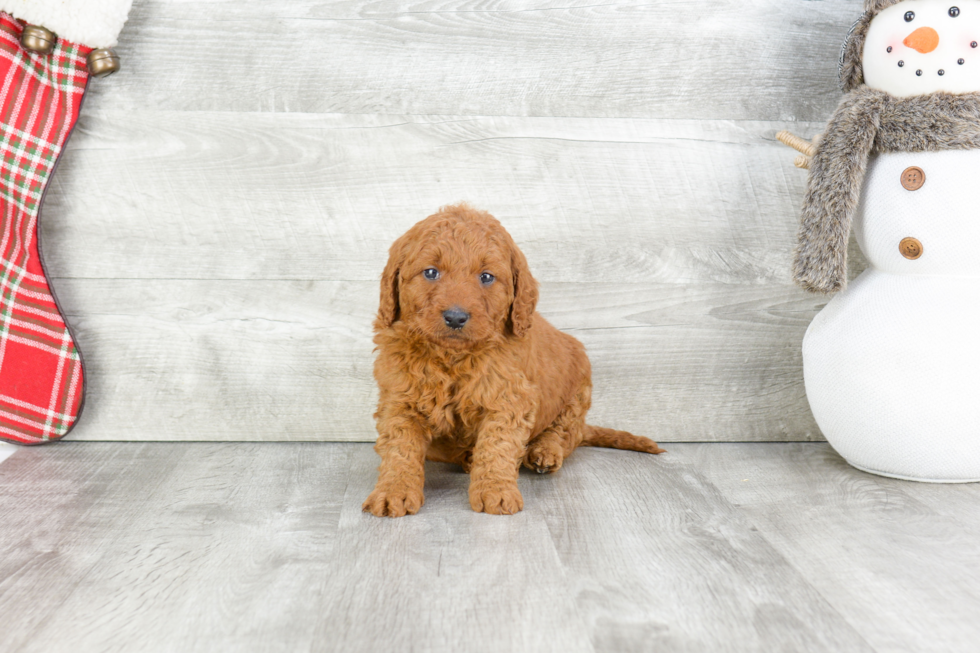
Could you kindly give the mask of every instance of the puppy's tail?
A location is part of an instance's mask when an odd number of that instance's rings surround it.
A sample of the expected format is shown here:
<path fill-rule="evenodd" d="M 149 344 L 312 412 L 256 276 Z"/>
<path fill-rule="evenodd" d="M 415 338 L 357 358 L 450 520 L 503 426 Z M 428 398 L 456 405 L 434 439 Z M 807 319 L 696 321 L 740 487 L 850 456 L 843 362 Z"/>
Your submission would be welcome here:
<path fill-rule="evenodd" d="M 665 452 L 654 441 L 646 437 L 634 435 L 628 432 L 589 425 L 585 426 L 585 436 L 581 446 L 593 446 L 658 454 Z"/>

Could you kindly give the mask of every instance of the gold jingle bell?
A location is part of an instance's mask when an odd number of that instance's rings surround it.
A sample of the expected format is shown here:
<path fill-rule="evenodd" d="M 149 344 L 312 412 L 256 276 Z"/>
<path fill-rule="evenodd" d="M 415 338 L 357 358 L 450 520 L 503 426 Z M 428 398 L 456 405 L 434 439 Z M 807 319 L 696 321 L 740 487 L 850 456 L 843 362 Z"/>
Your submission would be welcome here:
<path fill-rule="evenodd" d="M 49 54 L 55 47 L 57 40 L 57 35 L 44 27 L 33 25 L 25 25 L 21 38 L 21 43 L 24 48 L 38 54 Z"/>
<path fill-rule="evenodd" d="M 110 48 L 100 48 L 92 50 L 88 55 L 87 60 L 87 65 L 90 75 L 98 78 L 105 77 L 120 70 L 120 61 L 118 56 Z"/>

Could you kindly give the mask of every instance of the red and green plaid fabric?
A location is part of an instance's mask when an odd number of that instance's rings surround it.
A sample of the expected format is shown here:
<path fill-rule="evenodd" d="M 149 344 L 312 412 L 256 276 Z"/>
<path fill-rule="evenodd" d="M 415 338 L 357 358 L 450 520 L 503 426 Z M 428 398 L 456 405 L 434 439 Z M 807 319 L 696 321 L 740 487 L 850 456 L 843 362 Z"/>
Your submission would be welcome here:
<path fill-rule="evenodd" d="M 68 432 L 77 420 L 83 396 L 83 376 L 79 354 L 68 328 L 59 311 L 42 268 L 38 247 L 38 216 L 43 194 L 54 166 L 77 119 L 88 76 L 85 60 L 90 48 L 59 40 L 55 50 L 44 56 L 27 51 L 19 44 L 23 23 L 0 12 L 0 220 L 3 234 L 0 243 L 0 426 L 0 439 L 25 444 L 36 444 L 60 438 Z"/>

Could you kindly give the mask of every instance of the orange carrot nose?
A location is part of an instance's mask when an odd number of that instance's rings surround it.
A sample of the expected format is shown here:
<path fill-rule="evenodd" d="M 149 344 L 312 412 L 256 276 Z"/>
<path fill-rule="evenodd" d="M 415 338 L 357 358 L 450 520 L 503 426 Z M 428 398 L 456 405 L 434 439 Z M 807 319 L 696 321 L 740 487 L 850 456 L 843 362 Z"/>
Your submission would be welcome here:
<path fill-rule="evenodd" d="M 921 53 L 929 53 L 933 51 L 938 47 L 939 41 L 939 35 L 933 28 L 927 27 L 921 27 L 912 32 L 903 42 L 906 46 L 916 50 Z"/>

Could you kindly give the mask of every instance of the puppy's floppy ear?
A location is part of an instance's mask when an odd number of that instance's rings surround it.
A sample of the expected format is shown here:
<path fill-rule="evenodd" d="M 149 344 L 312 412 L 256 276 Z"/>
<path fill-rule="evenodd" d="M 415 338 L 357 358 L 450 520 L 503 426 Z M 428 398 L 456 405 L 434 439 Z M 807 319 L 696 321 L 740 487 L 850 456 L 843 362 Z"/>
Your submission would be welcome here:
<path fill-rule="evenodd" d="M 531 275 L 526 258 L 516 245 L 512 245 L 511 254 L 511 264 L 514 287 L 514 299 L 511 307 L 510 320 L 512 333 L 518 337 L 523 337 L 530 327 L 538 298 L 538 287 L 537 282 Z"/>
<path fill-rule="evenodd" d="M 389 253 L 389 258 L 382 275 L 380 287 L 380 298 L 377 322 L 378 328 L 388 328 L 399 318 L 399 273 L 404 257 L 404 248 L 400 239 L 391 246 Z"/>

